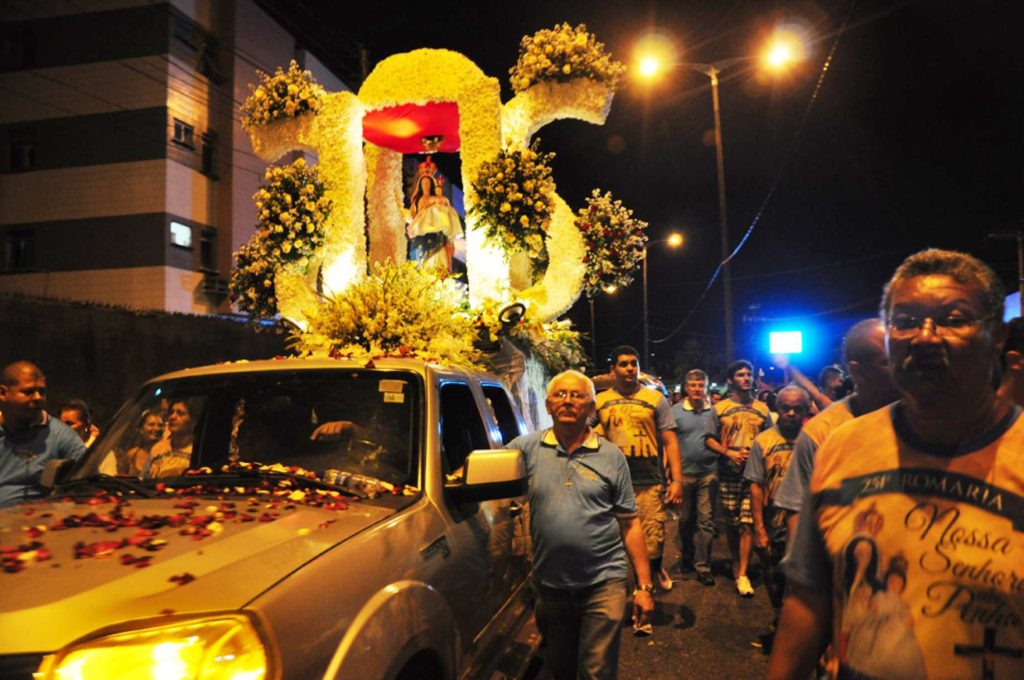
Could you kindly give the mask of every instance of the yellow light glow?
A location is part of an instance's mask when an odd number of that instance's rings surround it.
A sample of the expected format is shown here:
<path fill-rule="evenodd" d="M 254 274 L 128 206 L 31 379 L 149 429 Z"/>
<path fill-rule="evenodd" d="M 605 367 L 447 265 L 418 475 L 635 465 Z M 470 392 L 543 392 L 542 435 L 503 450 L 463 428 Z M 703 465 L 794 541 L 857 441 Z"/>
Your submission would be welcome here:
<path fill-rule="evenodd" d="M 784 25 L 777 28 L 768 41 L 762 56 L 762 64 L 768 71 L 780 72 L 805 59 L 807 55 L 807 41 L 805 32 L 801 27 Z"/>
<path fill-rule="evenodd" d="M 603 291 L 608 294 L 614 294 L 618 290 L 617 286 L 607 286 L 602 288 Z"/>
<path fill-rule="evenodd" d="M 653 56 L 648 56 L 641 59 L 638 68 L 639 73 L 642 77 L 649 78 L 657 74 L 661 67 L 659 60 Z"/>
<path fill-rule="evenodd" d="M 365 268 L 360 266 L 356 261 L 354 252 L 342 252 L 334 261 L 324 263 L 323 274 L 323 283 L 326 291 L 330 294 L 336 296 L 340 295 L 363 274 Z"/>
<path fill-rule="evenodd" d="M 84 680 L 88 678 L 117 678 L 121 680 L 181 680 L 198 677 L 214 680 L 262 680 L 268 673 L 268 659 L 263 643 L 246 617 L 228 615 L 212 618 L 120 632 L 82 643 L 45 658 L 35 676 L 43 680 Z"/>
<path fill-rule="evenodd" d="M 646 80 L 652 80 L 660 75 L 674 64 L 677 58 L 677 51 L 671 38 L 663 33 L 653 30 L 640 37 L 634 45 L 633 56 L 636 70 L 640 78 Z"/>
<path fill-rule="evenodd" d="M 680 233 L 672 233 L 667 239 L 667 243 L 670 247 L 675 248 L 682 246 L 684 242 L 684 236 Z"/>
<path fill-rule="evenodd" d="M 154 645 L 152 649 L 152 669 L 154 680 L 182 680 L 188 677 L 190 665 L 184 658 L 186 649 L 196 643 L 195 638 L 189 638 L 181 642 L 165 642 Z"/>

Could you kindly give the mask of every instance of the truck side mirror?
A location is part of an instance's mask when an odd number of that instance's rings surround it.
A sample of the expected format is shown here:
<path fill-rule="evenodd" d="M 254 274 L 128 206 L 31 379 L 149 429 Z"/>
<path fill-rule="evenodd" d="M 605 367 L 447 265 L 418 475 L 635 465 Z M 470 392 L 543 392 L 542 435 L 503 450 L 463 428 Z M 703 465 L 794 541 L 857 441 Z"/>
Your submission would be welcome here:
<path fill-rule="evenodd" d="M 524 457 L 521 451 L 513 449 L 483 449 L 472 451 L 466 458 L 461 479 L 447 483 L 445 487 L 445 493 L 458 503 L 511 498 L 525 495 L 528 488 L 528 479 Z"/>

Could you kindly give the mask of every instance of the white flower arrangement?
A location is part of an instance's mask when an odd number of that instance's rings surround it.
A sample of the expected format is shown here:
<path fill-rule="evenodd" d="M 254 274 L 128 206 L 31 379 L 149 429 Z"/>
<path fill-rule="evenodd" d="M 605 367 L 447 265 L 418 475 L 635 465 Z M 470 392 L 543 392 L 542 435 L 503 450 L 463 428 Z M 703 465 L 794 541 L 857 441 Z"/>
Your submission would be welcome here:
<path fill-rule="evenodd" d="M 548 252 L 558 254 L 548 260 L 547 267 L 539 281 L 517 294 L 517 299 L 525 303 L 536 318 L 546 321 L 554 320 L 569 310 L 580 295 L 585 272 L 583 263 L 584 246 L 581 234 L 575 225 L 573 211 L 558 194 L 553 194 L 554 209 L 548 228 L 546 244 Z"/>
<path fill-rule="evenodd" d="M 458 105 L 462 183 L 467 211 L 477 201 L 470 182 L 481 164 L 495 156 L 501 147 L 501 113 L 500 84 L 497 79 L 486 75 L 477 65 L 460 53 L 441 49 L 420 49 L 387 57 L 376 65 L 359 90 L 359 98 L 368 111 L 404 104 L 427 104 L 433 102 L 454 102 Z M 468 277 L 472 282 L 470 292 L 471 304 L 475 304 L 508 281 L 508 267 L 500 250 L 488 241 L 473 215 L 467 214 L 465 227 Z"/>
<path fill-rule="evenodd" d="M 540 82 L 517 94 L 502 107 L 502 131 L 505 143 L 528 146 L 534 134 L 542 127 L 554 121 L 571 118 L 602 126 L 606 120 L 615 91 L 605 83 L 585 78 L 577 78 L 566 82 Z"/>
<path fill-rule="evenodd" d="M 370 239 L 370 262 L 390 260 L 397 263 L 405 262 L 407 255 L 407 242 L 404 227 L 406 220 L 402 194 L 402 154 L 367 142 L 364 147 L 367 170 L 367 208 Z"/>
<path fill-rule="evenodd" d="M 475 206 L 487 201 L 478 195 L 473 182 L 482 166 L 506 146 L 528 146 L 537 130 L 552 120 L 571 117 L 601 125 L 605 120 L 622 67 L 583 26 L 563 24 L 523 39 L 518 62 L 511 73 L 516 96 L 502 107 L 499 82 L 483 73 L 469 58 L 450 50 L 423 49 L 391 56 L 378 64 L 356 95 L 344 92 L 327 94 L 294 64 L 253 86 L 247 130 L 260 157 L 271 161 L 296 148 L 318 153 L 321 171 L 329 183 L 325 195 L 334 205 L 324 224 L 323 281 L 326 292 L 339 296 L 365 276 L 367 257 L 365 219 L 370 219 L 370 262 L 404 262 L 405 248 L 400 200 L 402 159 L 396 153 L 363 144 L 361 124 L 364 112 L 409 103 L 455 102 L 458 106 L 466 225 L 467 263 L 471 285 L 469 303 L 475 307 L 507 287 L 512 279 L 525 288 L 505 299 L 520 299 L 529 306 L 531 316 L 541 322 L 553 320 L 570 308 L 582 289 L 584 272 L 582 235 L 575 229 L 572 212 L 551 188 L 541 205 L 549 204 L 546 231 L 523 243 L 539 263 L 545 251 L 558 254 L 540 275 L 532 277 L 517 271 L 513 278 L 501 243 L 488 237 Z M 306 273 L 279 267 L 273 278 L 278 306 L 297 322 L 303 324 L 303 311 L 316 302 L 313 284 Z"/>

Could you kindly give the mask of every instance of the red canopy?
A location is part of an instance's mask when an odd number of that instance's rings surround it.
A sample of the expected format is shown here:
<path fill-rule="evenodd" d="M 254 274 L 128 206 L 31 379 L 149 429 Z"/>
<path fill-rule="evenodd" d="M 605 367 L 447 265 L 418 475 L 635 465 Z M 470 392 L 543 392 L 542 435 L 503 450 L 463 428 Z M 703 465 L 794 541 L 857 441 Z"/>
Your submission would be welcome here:
<path fill-rule="evenodd" d="M 423 105 L 407 104 L 372 111 L 365 114 L 363 120 L 363 133 L 364 139 L 376 145 L 406 154 L 421 153 L 425 151 L 421 139 L 422 137 L 439 135 L 443 136 L 440 147 L 431 151 L 454 153 L 460 149 L 458 105 L 453 102 L 437 102 Z"/>

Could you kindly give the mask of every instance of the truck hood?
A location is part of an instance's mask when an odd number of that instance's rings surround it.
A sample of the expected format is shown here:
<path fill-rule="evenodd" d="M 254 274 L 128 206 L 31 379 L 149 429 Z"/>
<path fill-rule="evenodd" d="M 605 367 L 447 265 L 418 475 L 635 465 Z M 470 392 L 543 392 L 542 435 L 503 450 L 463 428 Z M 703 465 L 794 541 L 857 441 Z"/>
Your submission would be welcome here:
<path fill-rule="evenodd" d="M 394 510 L 367 502 L 350 503 L 347 509 L 334 509 L 266 498 L 260 500 L 170 497 L 113 502 L 109 498 L 89 505 L 67 499 L 41 501 L 0 511 L 0 552 L 5 570 L 0 573 L 0 653 L 50 652 L 97 629 L 130 620 L 165 615 L 238 609 L 309 561 L 371 525 L 393 514 Z M 116 526 L 118 522 L 102 522 L 115 510 L 125 516 L 166 523 L 147 535 L 137 526 Z M 93 526 L 62 527 L 94 512 Z M 166 526 L 168 518 L 181 522 L 178 526 Z M 137 566 L 139 558 L 148 558 L 148 566 Z"/>

